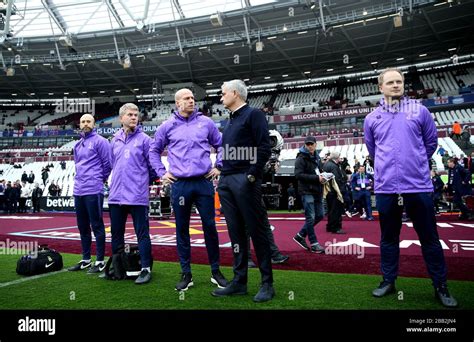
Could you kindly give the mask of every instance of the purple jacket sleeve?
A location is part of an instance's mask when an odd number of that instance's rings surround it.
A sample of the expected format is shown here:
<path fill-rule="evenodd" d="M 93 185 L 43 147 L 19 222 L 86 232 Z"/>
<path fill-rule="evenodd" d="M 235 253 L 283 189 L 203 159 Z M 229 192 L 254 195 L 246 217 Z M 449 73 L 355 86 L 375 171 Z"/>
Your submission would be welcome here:
<path fill-rule="evenodd" d="M 210 144 L 217 152 L 215 167 L 220 166 L 218 167 L 222 167 L 222 135 L 219 131 L 215 124 L 213 122 L 209 122 L 209 133 L 208 140 Z"/>
<path fill-rule="evenodd" d="M 161 178 L 167 171 L 161 159 L 161 155 L 165 148 L 169 142 L 167 138 L 167 127 L 166 122 L 160 126 L 156 132 L 153 140 L 150 145 L 149 154 L 149 159 L 151 166 L 154 170 L 157 176 Z"/>
<path fill-rule="evenodd" d="M 422 111 L 423 118 L 422 135 L 423 140 L 427 154 L 428 160 L 432 157 L 438 145 L 437 140 L 437 131 L 435 123 L 429 111 L 426 107 L 422 107 L 421 111 Z"/>
<path fill-rule="evenodd" d="M 100 157 L 101 163 L 102 161 L 103 178 L 103 182 L 106 182 L 111 172 L 112 168 L 111 164 L 112 162 L 112 152 L 110 143 L 105 139 L 101 139 L 98 148 L 98 153 Z"/>
<path fill-rule="evenodd" d="M 364 138 L 366 146 L 370 156 L 375 159 L 375 143 L 373 133 L 371 129 L 370 123 L 371 119 L 367 116 L 364 121 Z"/>
<path fill-rule="evenodd" d="M 149 180 L 150 184 L 158 177 L 159 177 L 156 171 L 151 164 L 150 155 L 150 150 L 151 144 L 153 140 L 147 136 L 145 140 L 144 139 L 143 149 L 144 157 L 147 164 L 147 166 L 149 173 Z"/>
<path fill-rule="evenodd" d="M 115 141 L 115 137 L 111 140 L 110 145 L 110 160 L 112 168 L 113 169 L 115 163 L 114 146 Z"/>

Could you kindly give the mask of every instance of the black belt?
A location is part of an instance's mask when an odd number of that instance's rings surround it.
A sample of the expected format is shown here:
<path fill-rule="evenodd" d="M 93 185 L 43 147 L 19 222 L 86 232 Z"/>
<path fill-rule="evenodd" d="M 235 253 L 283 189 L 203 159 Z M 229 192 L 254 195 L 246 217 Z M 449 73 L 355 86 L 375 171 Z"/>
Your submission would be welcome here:
<path fill-rule="evenodd" d="M 204 180 L 208 179 L 204 176 L 206 175 L 203 175 L 201 176 L 187 177 L 177 178 L 177 181 L 190 181 L 203 180 L 204 178 Z"/>

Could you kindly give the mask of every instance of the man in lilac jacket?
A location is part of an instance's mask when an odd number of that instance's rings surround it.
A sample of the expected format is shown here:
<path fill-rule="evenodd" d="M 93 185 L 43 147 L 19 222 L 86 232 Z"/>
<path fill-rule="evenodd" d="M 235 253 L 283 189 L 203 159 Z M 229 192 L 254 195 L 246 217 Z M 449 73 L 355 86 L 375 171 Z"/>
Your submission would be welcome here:
<path fill-rule="evenodd" d="M 108 178 L 111 171 L 110 154 L 110 145 L 108 141 L 96 133 L 94 129 L 95 124 L 95 120 L 93 116 L 89 114 L 84 114 L 80 119 L 81 138 L 76 144 L 74 148 L 74 157 L 76 172 L 73 192 L 75 201 L 77 223 L 81 238 L 82 254 L 82 260 L 77 264 L 67 269 L 70 271 L 78 271 L 90 267 L 87 273 L 92 274 L 102 272 L 105 267 L 104 259 L 105 249 L 105 229 L 103 219 L 103 202 L 104 198 L 103 189 L 103 184 Z M 91 226 L 96 240 L 96 249 L 97 255 L 95 264 L 92 267 L 91 258 L 91 245 L 92 241 L 91 230 Z"/>
<path fill-rule="evenodd" d="M 381 297 L 395 292 L 395 281 L 398 275 L 399 253 L 399 236 L 402 224 L 402 213 L 405 205 L 408 216 L 412 219 L 414 228 L 419 238 L 424 259 L 435 290 L 435 295 L 445 307 L 457 307 L 457 302 L 449 293 L 447 286 L 447 273 L 443 251 L 439 240 L 432 197 L 433 187 L 430 177 L 430 160 L 437 147 L 437 130 L 433 119 L 428 109 L 415 101 L 403 97 L 404 89 L 404 75 L 397 69 L 387 69 L 379 75 L 378 82 L 380 90 L 384 97 L 378 107 L 366 117 L 364 123 L 365 141 L 369 154 L 374 158 L 375 168 L 374 178 L 375 182 L 376 205 L 379 213 L 381 232 L 381 267 L 383 279 L 379 287 L 372 292 L 374 297 Z"/>
<path fill-rule="evenodd" d="M 112 140 L 112 175 L 108 200 L 110 212 L 112 239 L 112 252 L 116 253 L 125 246 L 124 237 L 127 218 L 129 213 L 131 214 L 135 231 L 137 237 L 142 269 L 135 283 L 140 284 L 148 283 L 151 279 L 151 267 L 152 263 L 151 248 L 151 242 L 149 232 L 149 180 L 154 174 L 149 161 L 149 150 L 151 138 L 144 133 L 138 125 L 139 109 L 134 103 L 126 103 L 119 109 L 119 117 L 122 127 L 114 136 Z"/>
<path fill-rule="evenodd" d="M 176 219 L 177 248 L 182 271 L 181 279 L 174 288 L 178 291 L 186 291 L 193 283 L 190 264 L 191 254 L 189 227 L 192 205 L 195 204 L 201 217 L 208 256 L 211 267 L 211 282 L 220 288 L 224 288 L 228 284 L 219 269 L 219 244 L 215 221 L 214 190 L 212 179 L 220 174 L 219 170 L 222 166 L 221 135 L 213 121 L 197 111 L 193 94 L 189 89 L 181 89 L 174 95 L 177 108 L 170 119 L 165 122 L 158 128 L 150 150 L 150 162 L 165 185 L 171 183 L 172 204 Z M 169 168 L 167 172 L 161 160 L 161 154 L 168 147 L 168 158 Z M 211 145 L 218 153 L 215 164 L 213 167 L 210 157 Z"/>

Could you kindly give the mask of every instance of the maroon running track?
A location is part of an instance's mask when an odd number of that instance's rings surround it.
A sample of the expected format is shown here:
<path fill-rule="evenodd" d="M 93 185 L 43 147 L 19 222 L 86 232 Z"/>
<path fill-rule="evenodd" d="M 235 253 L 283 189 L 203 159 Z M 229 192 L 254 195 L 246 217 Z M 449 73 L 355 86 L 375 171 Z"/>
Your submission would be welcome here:
<path fill-rule="evenodd" d="M 316 234 L 321 245 L 328 247 L 331 254 L 314 254 L 304 250 L 291 239 L 303 224 L 302 214 L 270 214 L 270 223 L 276 227 L 274 231 L 275 240 L 282 253 L 291 256 L 288 264 L 275 266 L 275 268 L 305 271 L 318 271 L 338 273 L 380 274 L 380 259 L 379 248 L 380 230 L 378 221 L 366 221 L 356 218 L 344 219 L 343 227 L 347 234 L 343 235 L 330 234 L 325 231 L 326 220 L 316 225 Z M 14 216 L 0 215 L 0 241 L 11 244 L 20 241 L 36 241 L 40 244 L 45 243 L 61 252 L 80 253 L 81 248 L 74 214 L 42 213 L 38 215 L 28 214 Z M 457 220 L 455 215 L 444 215 L 438 219 L 438 230 L 445 254 L 450 279 L 467 280 L 474 280 L 474 223 Z M 409 221 L 403 225 L 401 234 L 400 275 L 412 277 L 428 277 L 416 234 Z M 178 261 L 175 245 L 176 244 L 174 220 L 150 220 L 150 231 L 153 247 L 153 256 L 155 261 Z M 190 234 L 193 246 L 192 253 L 192 263 L 207 264 L 207 255 L 204 246 L 204 238 L 199 218 L 195 217 L 191 223 Z M 225 220 L 217 223 L 221 247 L 221 264 L 232 266 L 232 255 Z M 126 241 L 130 243 L 136 242 L 130 217 L 126 231 Z M 107 228 L 107 252 L 110 256 L 110 221 L 107 214 L 104 218 Z"/>

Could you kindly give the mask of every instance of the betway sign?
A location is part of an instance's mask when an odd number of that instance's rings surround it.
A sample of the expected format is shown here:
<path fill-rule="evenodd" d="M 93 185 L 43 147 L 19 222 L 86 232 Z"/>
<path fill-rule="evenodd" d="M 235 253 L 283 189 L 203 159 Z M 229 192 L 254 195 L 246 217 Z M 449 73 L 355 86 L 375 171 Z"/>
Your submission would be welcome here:
<path fill-rule="evenodd" d="M 47 211 L 55 210 L 64 211 L 74 210 L 75 205 L 74 204 L 74 198 L 72 197 L 47 197 L 46 200 L 46 206 L 44 209 Z"/>
<path fill-rule="evenodd" d="M 351 108 L 347 109 L 324 111 L 311 113 L 303 113 L 292 115 L 277 115 L 273 116 L 274 123 L 285 122 L 304 121 L 308 121 L 326 119 L 338 118 L 343 117 L 356 116 L 369 114 L 374 108 L 370 107 L 359 107 L 355 108 Z"/>

